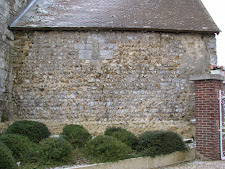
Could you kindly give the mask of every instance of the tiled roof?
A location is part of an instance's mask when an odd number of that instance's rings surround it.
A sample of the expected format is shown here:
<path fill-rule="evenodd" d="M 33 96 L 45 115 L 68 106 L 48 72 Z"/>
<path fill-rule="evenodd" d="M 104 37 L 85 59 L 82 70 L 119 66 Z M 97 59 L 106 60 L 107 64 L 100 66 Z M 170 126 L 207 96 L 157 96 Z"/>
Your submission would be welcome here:
<path fill-rule="evenodd" d="M 187 32 L 198 32 L 217 33 L 221 31 L 218 28 L 200 0 L 34 0 L 28 8 L 10 25 L 11 29 L 61 29 L 68 30 L 91 29 L 100 29 L 123 30 L 137 30 L 160 31 Z"/>

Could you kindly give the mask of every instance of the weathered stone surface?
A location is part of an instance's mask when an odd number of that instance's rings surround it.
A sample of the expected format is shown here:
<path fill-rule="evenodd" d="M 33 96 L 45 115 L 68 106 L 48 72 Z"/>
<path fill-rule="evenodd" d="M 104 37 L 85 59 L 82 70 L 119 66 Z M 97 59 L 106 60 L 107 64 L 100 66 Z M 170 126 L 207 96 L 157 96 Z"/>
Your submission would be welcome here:
<path fill-rule="evenodd" d="M 195 74 L 197 75 L 192 75 L 190 76 L 190 80 L 194 81 L 205 80 L 210 80 L 208 79 L 212 80 L 210 79 L 225 81 L 225 77 L 219 74 Z"/>
<path fill-rule="evenodd" d="M 65 123 L 75 123 L 84 125 L 88 130 L 95 134 L 102 134 L 107 126 L 119 126 L 124 127 L 137 134 L 149 130 L 170 130 L 175 131 L 183 135 L 194 136 L 194 124 L 189 124 L 189 120 L 194 118 L 194 95 L 193 82 L 189 82 L 189 76 L 193 74 L 207 73 L 209 70 L 211 57 L 213 57 L 216 50 L 212 45 L 206 45 L 213 42 L 214 36 L 209 35 L 189 34 L 155 33 L 131 32 L 98 32 L 54 31 L 44 32 L 39 31 L 35 32 L 15 32 L 15 51 L 13 59 L 13 77 L 15 96 L 18 110 L 17 114 L 18 118 L 43 120 L 46 124 L 52 124 L 53 131 L 58 132 L 61 130 Z"/>
<path fill-rule="evenodd" d="M 10 99 L 12 99 L 12 80 L 11 75 L 12 77 L 11 70 L 11 58 L 13 47 L 14 34 L 8 29 L 8 25 L 17 14 L 27 5 L 30 0 L 22 0 L 24 1 L 18 0 L 12 0 L 8 1 L 4 0 L 0 0 L 0 96 L 5 98 L 1 98 L 0 103 L 1 101 L 0 108 L 0 123 L 2 120 L 1 115 L 2 117 L 3 112 L 7 115 L 4 115 L 8 118 L 12 117 L 12 112 L 14 111 L 9 108 L 12 108 L 8 106 L 8 102 L 14 102 Z"/>

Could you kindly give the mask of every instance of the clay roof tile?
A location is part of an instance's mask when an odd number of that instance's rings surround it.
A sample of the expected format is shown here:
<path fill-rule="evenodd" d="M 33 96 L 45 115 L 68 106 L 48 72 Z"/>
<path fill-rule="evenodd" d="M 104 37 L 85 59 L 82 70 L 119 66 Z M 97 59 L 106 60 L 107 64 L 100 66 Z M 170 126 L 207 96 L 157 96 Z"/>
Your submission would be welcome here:
<path fill-rule="evenodd" d="M 99 29 L 122 30 L 136 30 L 159 31 L 186 32 L 194 32 L 219 33 L 219 29 L 213 20 L 200 0 L 33 0 L 31 3 L 19 17 L 10 25 L 11 29 L 57 29 L 72 30 Z"/>

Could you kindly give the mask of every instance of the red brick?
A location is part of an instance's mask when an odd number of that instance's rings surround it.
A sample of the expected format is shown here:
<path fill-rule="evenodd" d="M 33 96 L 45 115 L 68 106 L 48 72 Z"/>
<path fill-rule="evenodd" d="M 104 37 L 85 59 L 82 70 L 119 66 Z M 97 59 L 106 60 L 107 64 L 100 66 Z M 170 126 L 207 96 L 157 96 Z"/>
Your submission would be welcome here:
<path fill-rule="evenodd" d="M 218 128 L 215 120 L 219 120 L 219 108 L 218 93 L 219 89 L 222 89 L 223 87 L 222 81 L 216 80 L 202 80 L 200 81 L 195 81 L 195 91 L 196 123 L 196 149 L 204 156 L 209 158 L 210 159 L 214 159 L 219 160 L 220 156 L 220 140 Z"/>

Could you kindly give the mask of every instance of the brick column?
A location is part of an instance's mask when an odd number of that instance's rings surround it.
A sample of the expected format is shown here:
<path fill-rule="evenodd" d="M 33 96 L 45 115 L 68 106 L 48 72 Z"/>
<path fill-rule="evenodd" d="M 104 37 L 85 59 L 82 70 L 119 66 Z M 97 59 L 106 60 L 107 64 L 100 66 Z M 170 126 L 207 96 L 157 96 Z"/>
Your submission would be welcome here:
<path fill-rule="evenodd" d="M 196 126 L 196 153 L 205 159 L 220 160 L 220 135 L 219 128 L 220 122 L 219 99 L 218 101 L 219 95 L 219 90 L 223 90 L 223 81 L 225 80 L 224 76 L 219 75 L 207 74 L 202 75 L 197 75 L 191 76 L 191 80 L 195 82 L 195 104 Z"/>

